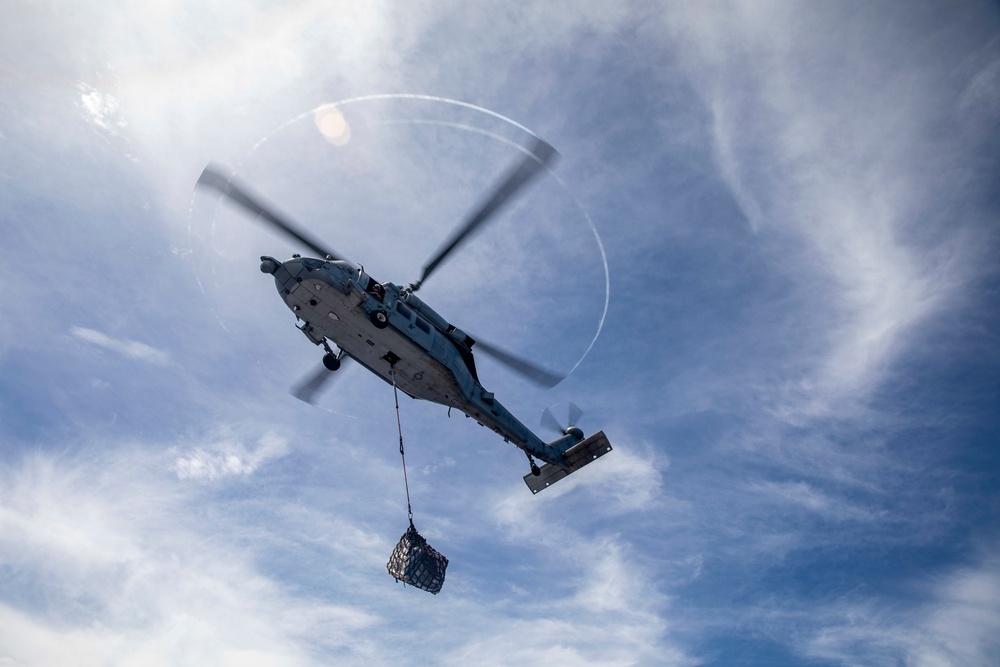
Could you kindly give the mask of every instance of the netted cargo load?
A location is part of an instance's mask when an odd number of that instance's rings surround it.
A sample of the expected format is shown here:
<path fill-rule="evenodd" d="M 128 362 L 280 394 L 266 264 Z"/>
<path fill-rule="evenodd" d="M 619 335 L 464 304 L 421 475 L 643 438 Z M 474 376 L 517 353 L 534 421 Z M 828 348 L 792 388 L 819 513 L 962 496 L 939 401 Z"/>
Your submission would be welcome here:
<path fill-rule="evenodd" d="M 440 591 L 444 582 L 448 559 L 431 547 L 417 531 L 412 522 L 395 548 L 387 564 L 387 570 L 396 580 L 435 594 Z"/>

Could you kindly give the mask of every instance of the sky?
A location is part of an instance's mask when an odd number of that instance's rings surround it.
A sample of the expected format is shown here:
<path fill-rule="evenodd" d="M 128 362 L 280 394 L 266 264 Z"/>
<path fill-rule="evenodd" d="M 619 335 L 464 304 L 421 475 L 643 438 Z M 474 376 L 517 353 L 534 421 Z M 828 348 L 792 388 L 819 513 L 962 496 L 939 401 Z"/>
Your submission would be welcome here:
<path fill-rule="evenodd" d="M 72 4 L 7 0 L 0 41 L 0 666 L 165 666 L 464 665 L 680 666 L 987 665 L 1000 656 L 1000 272 L 995 258 L 1000 247 L 1000 8 L 989 2 L 426 2 L 107 0 Z M 555 389 L 541 389 L 485 358 L 477 359 L 482 383 L 531 429 L 547 406 L 559 417 L 576 403 L 586 434 L 604 429 L 615 451 L 534 497 L 520 478 L 529 471 L 524 454 L 453 410 L 404 398 L 400 413 L 416 527 L 451 563 L 438 596 L 394 582 L 384 566 L 408 521 L 391 388 L 362 368 L 345 366 L 313 407 L 288 394 L 321 361 L 258 266 L 261 254 L 284 258 L 303 250 L 193 187 L 205 165 L 217 163 L 378 280 L 406 284 L 534 135 L 558 149 L 560 159 L 425 285 L 419 296 L 460 328 L 570 376 Z"/>

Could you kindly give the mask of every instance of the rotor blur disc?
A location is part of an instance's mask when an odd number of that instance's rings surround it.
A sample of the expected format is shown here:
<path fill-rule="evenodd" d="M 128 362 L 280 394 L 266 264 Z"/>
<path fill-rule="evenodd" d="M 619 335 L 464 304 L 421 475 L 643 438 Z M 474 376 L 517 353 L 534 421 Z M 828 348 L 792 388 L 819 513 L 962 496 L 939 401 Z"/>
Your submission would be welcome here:
<path fill-rule="evenodd" d="M 525 136 L 537 139 L 538 135 L 526 127 L 509 118 L 491 110 L 458 100 L 437 96 L 398 93 L 360 96 L 320 105 L 289 119 L 260 138 L 234 165 L 234 173 L 241 176 L 265 146 L 274 145 L 278 137 L 294 128 L 314 125 L 317 133 L 332 147 L 345 147 L 356 141 L 364 130 L 395 125 L 434 126 L 472 133 L 524 152 Z M 576 213 L 577 218 L 585 223 L 594 241 L 603 270 L 603 302 L 593 335 L 580 356 L 571 366 L 566 374 L 572 373 L 589 354 L 601 334 L 608 311 L 610 299 L 610 280 L 608 263 L 602 239 L 589 213 L 563 180 L 549 167 L 545 165 L 546 176 L 558 186 Z M 372 105 L 399 102 L 422 105 L 420 111 L 392 109 L 388 112 L 353 114 L 349 121 L 344 112 L 362 107 L 370 112 Z M 460 118 L 431 117 L 425 111 L 426 106 L 459 110 L 464 115 Z M 210 234 L 212 240 L 216 236 L 217 212 L 212 221 Z M 226 331 L 223 313 L 216 312 L 216 318 Z M 335 238 L 332 244 L 339 248 L 345 245 Z M 209 270 L 215 280 L 215 266 L 210 263 Z M 356 259 L 361 260 L 369 255 L 358 252 Z M 400 276 L 388 276 L 384 279 L 399 280 Z M 300 220 L 308 224 L 313 220 Z"/>

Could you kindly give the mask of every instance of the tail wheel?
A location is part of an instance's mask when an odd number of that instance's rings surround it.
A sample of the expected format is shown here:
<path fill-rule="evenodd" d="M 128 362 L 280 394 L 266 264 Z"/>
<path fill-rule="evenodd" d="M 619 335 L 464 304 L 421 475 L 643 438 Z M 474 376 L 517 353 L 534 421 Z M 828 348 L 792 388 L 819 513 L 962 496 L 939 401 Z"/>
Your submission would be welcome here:
<path fill-rule="evenodd" d="M 383 329 L 388 326 L 388 317 L 386 312 L 381 310 L 376 310 L 370 314 L 370 320 L 376 328 Z"/>

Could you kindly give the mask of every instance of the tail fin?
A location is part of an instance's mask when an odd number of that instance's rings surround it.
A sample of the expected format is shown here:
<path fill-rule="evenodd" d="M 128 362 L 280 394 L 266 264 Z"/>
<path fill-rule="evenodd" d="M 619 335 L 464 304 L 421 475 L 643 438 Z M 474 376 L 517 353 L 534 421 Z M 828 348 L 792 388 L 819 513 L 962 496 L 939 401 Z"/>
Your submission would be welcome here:
<path fill-rule="evenodd" d="M 612 450 L 610 443 L 603 431 L 598 431 L 597 433 L 569 448 L 564 454 L 567 464 L 566 468 L 548 463 L 541 466 L 539 475 L 528 474 L 524 476 L 524 480 L 531 491 L 535 494 L 592 462 Z"/>

